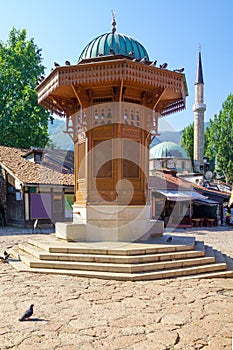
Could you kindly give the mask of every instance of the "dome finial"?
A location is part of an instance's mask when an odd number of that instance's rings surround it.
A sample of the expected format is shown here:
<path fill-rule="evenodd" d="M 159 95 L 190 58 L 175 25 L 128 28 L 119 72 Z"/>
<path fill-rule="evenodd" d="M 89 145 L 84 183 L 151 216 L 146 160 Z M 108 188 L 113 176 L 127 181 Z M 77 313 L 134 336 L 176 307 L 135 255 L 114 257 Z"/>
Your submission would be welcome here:
<path fill-rule="evenodd" d="M 112 33 L 114 34 L 116 30 L 116 25 L 115 14 L 113 10 L 112 11 Z"/>

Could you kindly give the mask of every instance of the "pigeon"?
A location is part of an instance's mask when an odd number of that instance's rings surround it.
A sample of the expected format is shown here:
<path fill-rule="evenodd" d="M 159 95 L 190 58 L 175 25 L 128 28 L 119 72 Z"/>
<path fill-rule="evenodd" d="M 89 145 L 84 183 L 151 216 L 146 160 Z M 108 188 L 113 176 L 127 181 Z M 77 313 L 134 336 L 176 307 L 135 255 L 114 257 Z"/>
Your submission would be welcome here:
<path fill-rule="evenodd" d="M 65 65 L 70 65 L 70 61 L 66 60 L 65 63 Z"/>
<path fill-rule="evenodd" d="M 19 320 L 19 321 L 23 321 L 27 320 L 31 317 L 33 313 L 33 309 L 34 305 L 32 304 L 31 303 L 30 307 Z"/>
<path fill-rule="evenodd" d="M 4 256 L 0 256 L 0 260 L 4 263 L 8 262 L 8 259 L 10 255 L 7 251 L 4 251 Z"/>
<path fill-rule="evenodd" d="M 166 69 L 168 65 L 167 63 L 162 63 L 164 64 L 160 65 L 161 70 L 162 69 Z"/>
<path fill-rule="evenodd" d="M 61 66 L 56 62 L 54 62 L 54 66 L 57 67 Z"/>
<path fill-rule="evenodd" d="M 133 57 L 134 55 L 134 51 L 130 51 L 128 54 L 129 57 Z"/>
<path fill-rule="evenodd" d="M 179 68 L 181 69 L 175 69 L 174 72 L 181 73 L 185 72 L 184 71 L 184 68 Z"/>
<path fill-rule="evenodd" d="M 111 48 L 109 51 L 110 54 L 115 55 L 115 51 Z"/>
<path fill-rule="evenodd" d="M 150 66 L 154 66 L 155 67 L 157 63 L 157 60 L 153 61 L 150 65 Z"/>
<path fill-rule="evenodd" d="M 138 62 L 143 63 L 147 62 L 146 61 L 146 57 L 144 57 Z"/>
<path fill-rule="evenodd" d="M 167 242 L 171 242 L 172 241 L 172 237 L 170 235 L 167 239 Z"/>
<path fill-rule="evenodd" d="M 10 255 L 5 249 L 4 254 L 4 258 L 6 261 L 9 257 Z"/>

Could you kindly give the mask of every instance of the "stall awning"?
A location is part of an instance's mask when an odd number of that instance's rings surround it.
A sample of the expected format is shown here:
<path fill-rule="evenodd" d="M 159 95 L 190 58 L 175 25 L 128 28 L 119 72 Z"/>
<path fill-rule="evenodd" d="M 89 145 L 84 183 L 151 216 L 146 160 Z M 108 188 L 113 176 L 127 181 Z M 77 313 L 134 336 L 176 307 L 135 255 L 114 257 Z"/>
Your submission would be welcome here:
<path fill-rule="evenodd" d="M 197 199 L 195 200 L 198 204 L 202 205 L 200 204 L 209 205 L 220 205 L 220 202 L 211 200 L 209 199 L 203 199 L 205 200 L 201 199 Z"/>
<path fill-rule="evenodd" d="M 166 196 L 167 200 L 172 201 L 181 201 L 200 200 L 205 200 L 206 198 L 206 197 L 194 191 L 187 191 L 183 190 L 179 191 L 175 190 L 156 190 L 156 192 L 157 192 L 165 196 Z"/>

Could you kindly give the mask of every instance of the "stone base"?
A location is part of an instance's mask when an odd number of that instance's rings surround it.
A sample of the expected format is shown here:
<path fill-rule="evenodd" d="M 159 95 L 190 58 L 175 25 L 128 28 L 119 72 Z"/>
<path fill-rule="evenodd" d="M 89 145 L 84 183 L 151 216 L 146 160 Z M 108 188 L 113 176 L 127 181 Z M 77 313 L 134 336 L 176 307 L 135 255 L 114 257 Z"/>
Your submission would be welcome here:
<path fill-rule="evenodd" d="M 82 207 L 76 205 L 74 208 L 74 219 L 73 223 L 56 223 L 56 237 L 70 241 L 118 241 L 131 242 L 148 238 L 155 235 L 162 235 L 164 231 L 164 221 L 150 220 L 150 206 L 118 206 L 116 205 L 110 206 L 99 205 Z"/>

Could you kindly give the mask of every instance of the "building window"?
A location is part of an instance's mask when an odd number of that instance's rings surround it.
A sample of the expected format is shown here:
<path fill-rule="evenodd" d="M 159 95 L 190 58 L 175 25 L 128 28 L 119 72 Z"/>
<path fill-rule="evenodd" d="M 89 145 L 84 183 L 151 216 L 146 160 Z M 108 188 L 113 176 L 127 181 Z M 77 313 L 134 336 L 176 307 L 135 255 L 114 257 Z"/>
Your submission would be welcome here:
<path fill-rule="evenodd" d="M 112 157 L 112 140 L 94 140 L 94 149 L 93 154 L 94 160 L 93 158 L 94 165 L 93 170 L 94 168 L 94 177 L 99 178 L 112 178 L 112 162 L 113 164 Z"/>
<path fill-rule="evenodd" d="M 140 153 L 139 142 L 137 142 L 129 140 L 124 140 L 123 145 L 123 177 L 126 178 L 139 178 L 139 165 L 138 167 L 140 157 Z"/>

